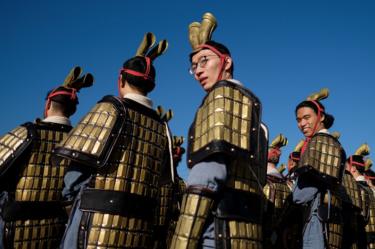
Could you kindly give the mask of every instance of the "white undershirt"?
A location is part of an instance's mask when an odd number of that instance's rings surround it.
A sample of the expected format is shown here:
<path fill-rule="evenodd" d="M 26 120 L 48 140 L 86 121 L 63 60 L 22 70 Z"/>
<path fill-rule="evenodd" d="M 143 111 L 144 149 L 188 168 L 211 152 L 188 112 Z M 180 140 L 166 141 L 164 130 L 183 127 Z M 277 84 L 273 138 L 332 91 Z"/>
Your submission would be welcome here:
<path fill-rule="evenodd" d="M 70 122 L 69 118 L 62 116 L 49 116 L 41 121 L 49 123 L 55 123 L 60 124 L 67 125 L 71 126 L 71 120 Z"/>
<path fill-rule="evenodd" d="M 132 100 L 145 106 L 151 109 L 153 109 L 153 103 L 151 99 L 143 95 L 138 94 L 134 93 L 128 93 L 124 95 L 124 99 L 125 98 Z"/>

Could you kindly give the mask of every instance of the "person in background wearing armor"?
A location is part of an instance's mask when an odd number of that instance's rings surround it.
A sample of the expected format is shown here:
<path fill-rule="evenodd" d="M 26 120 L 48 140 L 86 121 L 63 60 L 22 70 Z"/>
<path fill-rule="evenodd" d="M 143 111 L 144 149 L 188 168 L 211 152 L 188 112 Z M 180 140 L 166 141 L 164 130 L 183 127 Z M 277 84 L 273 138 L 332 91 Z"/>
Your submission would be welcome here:
<path fill-rule="evenodd" d="M 35 122 L 28 122 L 12 130 L 0 138 L 0 248 L 23 248 L 34 249 L 57 248 L 63 234 L 67 220 L 67 216 L 61 196 L 61 192 L 63 185 L 63 177 L 66 170 L 67 162 L 63 162 L 57 167 L 51 165 L 50 160 L 51 154 L 57 143 L 64 139 L 72 127 L 70 122 L 69 117 L 75 113 L 78 102 L 77 92 L 83 87 L 91 86 L 93 82 L 92 74 L 87 74 L 81 77 L 82 69 L 76 66 L 71 71 L 62 85 L 51 90 L 47 95 L 43 120 L 37 118 Z"/>
<path fill-rule="evenodd" d="M 130 248 L 145 249 L 152 248 L 153 244 L 154 223 L 159 187 L 159 183 L 164 181 L 164 177 L 171 177 L 171 171 L 172 157 L 169 151 L 170 143 L 170 138 L 167 125 L 152 107 L 152 100 L 146 96 L 155 86 L 155 69 L 152 62 L 168 48 L 165 39 L 151 49 L 156 39 L 152 33 L 147 33 L 137 51 L 135 56 L 124 63 L 119 76 L 118 84 L 120 97 L 106 96 L 93 107 L 89 113 L 85 115 L 64 141 L 56 148 L 54 162 L 58 164 L 66 158 L 72 161 L 64 178 L 65 185 L 62 196 L 69 201 L 75 200 L 73 204 L 72 211 L 60 247 L 72 249 L 77 248 L 108 248 L 117 249 Z"/>
<path fill-rule="evenodd" d="M 212 33 L 216 26 L 216 19 L 211 13 L 205 13 L 201 23 L 195 22 L 189 25 L 190 39 L 193 51 L 190 55 L 191 66 L 190 72 L 199 83 L 207 94 L 204 98 L 197 112 L 189 131 L 187 156 L 188 164 L 190 171 L 187 182 L 187 189 L 184 195 L 180 215 L 170 248 L 180 249 L 187 248 L 239 248 L 243 249 L 254 248 L 262 248 L 262 216 L 264 201 L 262 190 L 265 182 L 268 140 L 266 127 L 261 125 L 261 104 L 258 98 L 239 81 L 233 79 L 233 62 L 229 50 L 222 44 L 210 40 Z"/>
<path fill-rule="evenodd" d="M 304 140 L 300 140 L 300 141 L 296 146 L 293 151 L 289 154 L 287 166 L 288 170 L 287 179 L 287 183 L 291 191 L 295 183 L 295 180 L 296 176 L 294 172 L 297 167 L 295 166 L 297 166 L 300 159 L 300 154 L 302 147 L 304 143 Z"/>
<path fill-rule="evenodd" d="M 374 248 L 375 244 L 375 236 L 374 238 L 375 230 L 375 199 L 372 191 L 367 183 L 366 179 L 364 174 L 366 169 L 365 161 L 364 157 L 370 154 L 370 149 L 367 144 L 363 144 L 356 150 L 354 154 L 350 156 L 347 160 L 347 168 L 357 182 L 359 188 L 361 199 L 361 219 L 358 227 L 362 229 L 364 226 L 365 232 L 359 233 L 360 237 L 359 239 L 362 244 L 364 241 L 368 248 Z"/>
<path fill-rule="evenodd" d="M 306 100 L 297 105 L 295 111 L 298 127 L 305 137 L 305 142 L 301 150 L 301 158 L 295 172 L 297 175 L 296 183 L 292 191 L 293 202 L 297 205 L 303 208 L 304 224 L 302 232 L 302 248 L 305 249 L 311 248 L 318 249 L 328 248 L 337 249 L 342 247 L 343 222 L 341 217 L 342 209 L 340 200 L 335 194 L 333 190 L 340 186 L 345 165 L 345 152 L 337 139 L 328 133 L 328 129 L 333 125 L 334 117 L 326 112 L 324 106 L 319 102 L 328 96 L 328 89 L 322 89 L 320 92 L 312 95 Z"/>
<path fill-rule="evenodd" d="M 365 162 L 365 176 L 367 183 L 371 189 L 374 193 L 375 196 L 375 173 L 371 168 L 373 164 L 372 160 L 370 158 L 366 158 L 368 159 Z"/>
<path fill-rule="evenodd" d="M 156 210 L 154 236 L 154 249 L 166 249 L 171 241 L 181 207 L 182 195 L 185 189 L 185 185 L 183 181 L 179 176 L 177 172 L 177 167 L 185 150 L 182 146 L 183 141 L 183 137 L 173 136 L 172 143 L 173 170 L 171 178 L 162 179 L 164 180 L 159 183 L 159 193 Z M 167 122 L 173 117 L 173 112 L 170 110 L 165 113 L 162 107 L 158 105 L 157 111 L 162 120 Z"/>
<path fill-rule="evenodd" d="M 267 183 L 263 189 L 265 195 L 267 199 L 266 207 L 266 211 L 264 217 L 263 229 L 264 231 L 264 248 L 280 248 L 280 241 L 276 240 L 280 238 L 276 234 L 276 226 L 281 215 L 283 210 L 284 204 L 287 198 L 290 193 L 290 190 L 287 184 L 286 179 L 279 171 L 276 167 L 279 162 L 281 154 L 281 148 L 287 145 L 288 141 L 286 137 L 281 134 L 279 134 L 272 142 L 269 148 L 268 153 L 267 176 Z"/>

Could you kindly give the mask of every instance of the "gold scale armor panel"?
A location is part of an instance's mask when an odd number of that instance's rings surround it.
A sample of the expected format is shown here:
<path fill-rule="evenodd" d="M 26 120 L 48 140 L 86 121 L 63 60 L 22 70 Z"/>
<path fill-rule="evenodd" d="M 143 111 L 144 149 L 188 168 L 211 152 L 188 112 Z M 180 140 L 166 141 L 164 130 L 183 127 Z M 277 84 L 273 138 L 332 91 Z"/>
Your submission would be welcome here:
<path fill-rule="evenodd" d="M 16 157 L 17 152 L 22 149 L 21 147 L 25 146 L 25 145 L 29 139 L 28 130 L 25 126 L 19 126 L 14 129 L 0 138 L 0 175 L 3 175 L 7 169 L 8 165 L 9 165 L 11 160 Z"/>
<path fill-rule="evenodd" d="M 265 240 L 266 242 L 271 244 L 270 237 L 281 216 L 283 212 L 284 204 L 288 197 L 291 192 L 285 180 L 281 178 L 277 178 L 272 176 L 267 176 L 267 184 L 264 186 L 263 191 L 268 201 L 267 204 L 267 210 L 264 216 L 265 222 L 264 220 Z"/>
<path fill-rule="evenodd" d="M 365 220 L 367 223 L 365 227 L 366 234 L 367 238 L 367 242 L 368 248 L 375 248 L 375 198 L 373 192 L 368 186 L 364 186 L 363 184 L 359 184 L 360 188 L 362 200 L 362 214 L 365 218 Z"/>
<path fill-rule="evenodd" d="M 155 112 L 133 101 L 127 99 L 123 101 L 126 117 L 121 127 L 115 128 L 119 123 L 115 121 L 121 114 L 114 104 L 107 102 L 102 102 L 96 105 L 93 109 L 81 122 L 72 135 L 79 134 L 77 139 L 68 138 L 66 148 L 74 149 L 75 153 L 85 151 L 84 156 L 91 153 L 96 158 L 105 158 L 110 141 L 114 134 L 120 130 L 117 141 L 112 149 L 107 160 L 98 160 L 102 166 L 98 168 L 98 172 L 92 180 L 90 184 L 94 190 L 104 190 L 113 193 L 126 193 L 135 196 L 156 201 L 160 176 L 162 168 L 163 159 L 165 155 L 167 142 L 165 125 L 160 120 Z M 153 220 L 124 214 L 112 214 L 94 211 L 89 219 L 87 226 L 80 229 L 88 229 L 83 231 L 87 236 L 87 248 L 149 248 L 152 238 Z M 155 211 L 153 207 L 139 207 L 150 211 Z M 76 141 L 69 146 L 69 141 Z"/>
<path fill-rule="evenodd" d="M 180 216 L 176 226 L 176 230 L 171 243 L 170 248 L 183 249 L 193 249 L 198 248 L 198 243 L 201 237 L 203 230 L 204 225 L 212 207 L 213 203 L 213 198 L 209 195 L 203 195 L 192 191 L 187 193 L 183 197 Z"/>
<path fill-rule="evenodd" d="M 226 183 L 226 189 L 246 196 L 250 194 L 257 197 L 255 205 L 256 213 L 255 221 L 251 221 L 241 218 L 229 218 L 215 217 L 228 229 L 217 235 L 220 239 L 221 243 L 230 244 L 231 248 L 262 248 L 262 229 L 261 220 L 263 192 L 260 179 L 265 179 L 266 171 L 265 163 L 261 165 L 261 160 L 258 156 L 267 149 L 266 143 L 264 148 L 260 148 L 260 120 L 261 106 L 259 100 L 249 91 L 237 85 L 227 81 L 222 81 L 217 83 L 205 98 L 189 131 L 188 162 L 190 168 L 214 153 L 222 153 L 230 156 L 230 162 L 227 166 L 228 176 Z M 196 248 L 199 239 L 202 234 L 203 225 L 207 217 L 212 212 L 213 199 L 204 195 L 187 193 L 184 198 L 183 206 L 172 243 L 171 248 Z M 198 207 L 190 205 L 199 205 Z"/>
<path fill-rule="evenodd" d="M 337 139 L 332 136 L 328 134 L 321 133 L 317 133 L 310 140 L 305 152 L 303 153 L 297 169 L 299 172 L 312 169 L 320 174 L 328 183 L 337 184 L 341 183 L 342 178 L 344 170 L 344 161 L 342 155 L 343 151 L 341 146 Z"/>
<path fill-rule="evenodd" d="M 342 249 L 343 232 L 344 226 L 343 228 L 342 211 L 342 202 L 340 198 L 334 193 L 331 194 L 325 193 L 322 202 L 325 208 L 328 210 L 328 206 L 330 206 L 329 214 L 330 218 L 328 220 L 324 218 L 326 227 L 327 231 L 327 238 L 328 248 L 337 249 Z"/>
<path fill-rule="evenodd" d="M 352 175 L 347 171 L 345 171 L 343 177 L 342 186 L 340 186 L 337 193 L 340 197 L 343 203 L 344 232 L 343 237 L 343 244 L 352 249 L 358 249 L 358 242 L 360 239 L 360 225 L 361 221 L 360 219 L 362 203 L 360 190 L 357 183 Z"/>
<path fill-rule="evenodd" d="M 65 225 L 67 218 L 64 209 L 58 202 L 61 201 L 61 193 L 63 186 L 63 178 L 68 164 L 65 159 L 58 167 L 51 165 L 50 160 L 51 154 L 56 144 L 63 140 L 71 128 L 70 126 L 38 122 L 35 124 L 36 136 L 34 139 L 30 154 L 26 159 L 21 168 L 15 190 L 15 192 L 10 194 L 14 196 L 14 201 L 21 203 L 31 203 L 39 204 L 46 207 L 49 204 L 55 204 L 51 208 L 57 208 L 55 217 L 32 219 L 24 219 L 20 220 L 16 218 L 13 225 L 7 224 L 13 231 L 14 235 L 12 239 L 14 248 L 53 248 L 58 245 L 65 229 Z M 26 213 L 31 212 L 30 210 L 19 210 L 19 212 Z M 45 213 L 53 211 L 45 209 Z M 24 129 L 19 129 L 24 135 Z"/>

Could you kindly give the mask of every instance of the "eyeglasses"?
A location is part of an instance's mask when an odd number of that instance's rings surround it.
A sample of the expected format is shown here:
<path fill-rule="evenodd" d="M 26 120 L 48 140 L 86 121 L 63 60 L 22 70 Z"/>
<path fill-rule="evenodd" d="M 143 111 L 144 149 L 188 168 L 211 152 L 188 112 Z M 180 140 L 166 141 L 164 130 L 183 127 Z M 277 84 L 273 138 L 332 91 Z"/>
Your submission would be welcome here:
<path fill-rule="evenodd" d="M 205 55 L 207 56 L 202 56 L 198 61 L 197 63 L 192 63 L 190 68 L 189 69 L 189 73 L 192 75 L 194 75 L 199 65 L 200 68 L 205 68 L 206 65 L 209 59 L 207 57 L 213 56 L 217 56 L 218 57 L 217 55 Z"/>

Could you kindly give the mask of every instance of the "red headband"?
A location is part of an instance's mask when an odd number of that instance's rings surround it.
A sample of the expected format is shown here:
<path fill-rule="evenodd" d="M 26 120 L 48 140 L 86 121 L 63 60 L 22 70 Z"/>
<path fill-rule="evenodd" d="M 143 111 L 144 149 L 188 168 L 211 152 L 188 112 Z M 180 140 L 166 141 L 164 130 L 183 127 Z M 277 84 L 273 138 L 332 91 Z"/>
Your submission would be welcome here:
<path fill-rule="evenodd" d="M 144 57 L 146 61 L 146 69 L 144 73 L 139 72 L 134 70 L 122 68 L 120 71 L 118 79 L 118 90 L 120 95 L 121 78 L 120 80 L 121 77 L 120 77 L 122 73 L 127 73 L 136 76 L 141 77 L 145 80 L 148 80 L 154 82 L 154 79 L 149 75 L 151 68 L 151 61 L 150 57 L 146 57 L 148 56 Z"/>
<path fill-rule="evenodd" d="M 45 109 L 44 114 L 46 118 L 47 116 L 47 112 L 50 107 L 51 103 L 51 98 L 60 95 L 69 95 L 71 100 L 75 100 L 77 97 L 76 92 L 78 91 L 74 88 L 69 88 L 72 90 L 71 92 L 62 90 L 55 91 L 57 88 L 56 89 L 51 91 L 51 92 L 47 97 L 47 101 L 45 107 Z"/>
<path fill-rule="evenodd" d="M 206 44 L 201 44 L 203 45 L 198 46 L 198 48 L 205 48 L 209 49 L 217 55 L 219 56 L 220 60 L 220 72 L 218 76 L 217 81 L 220 81 L 222 79 L 223 69 L 224 71 L 225 59 L 231 56 L 227 55 L 229 54 L 224 54 L 222 53 L 214 47 L 210 45 Z"/>

